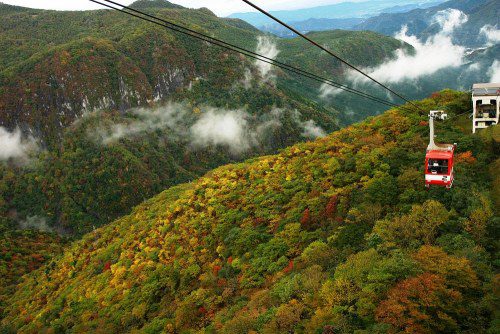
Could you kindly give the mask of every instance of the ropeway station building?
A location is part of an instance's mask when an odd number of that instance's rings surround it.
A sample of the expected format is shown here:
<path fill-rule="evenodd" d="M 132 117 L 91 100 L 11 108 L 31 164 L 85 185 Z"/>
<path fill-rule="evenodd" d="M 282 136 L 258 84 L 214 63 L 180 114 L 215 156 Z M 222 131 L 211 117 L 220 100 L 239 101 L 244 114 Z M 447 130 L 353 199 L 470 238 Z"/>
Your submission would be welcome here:
<path fill-rule="evenodd" d="M 479 83 L 473 85 L 472 93 L 473 107 L 473 133 L 475 133 L 477 129 L 483 129 L 493 125 L 498 125 L 500 113 L 499 107 L 500 97 L 500 83 Z"/>

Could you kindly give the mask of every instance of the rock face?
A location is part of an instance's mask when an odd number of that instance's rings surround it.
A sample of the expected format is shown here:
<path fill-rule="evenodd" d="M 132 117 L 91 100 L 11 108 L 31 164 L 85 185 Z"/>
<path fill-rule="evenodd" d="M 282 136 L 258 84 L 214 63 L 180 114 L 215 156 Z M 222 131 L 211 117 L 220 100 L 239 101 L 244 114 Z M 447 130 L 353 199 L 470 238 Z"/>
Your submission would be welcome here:
<path fill-rule="evenodd" d="M 3 19 L 3 34 L 6 41 L 10 39 L 18 41 L 2 51 L 4 57 L 0 66 L 0 125 L 11 129 L 19 127 L 37 132 L 47 142 L 60 137 L 62 131 L 85 113 L 105 109 L 124 111 L 133 107 L 150 105 L 153 101 L 165 101 L 180 89 L 187 88 L 194 77 L 203 77 L 215 69 L 206 59 L 219 57 L 223 50 L 213 50 L 197 41 L 172 34 L 165 29 L 109 11 L 87 12 L 54 12 L 6 6 L 1 6 L 0 13 Z M 219 25 L 224 25 L 216 17 L 203 11 L 186 10 L 179 6 L 163 1 L 138 1 L 133 5 L 138 8 L 154 8 L 158 11 L 186 11 L 188 15 L 197 14 L 195 20 L 204 21 L 206 16 Z M 29 25 L 37 25 L 38 29 L 46 32 L 46 36 L 20 36 L 22 29 L 29 29 Z M 56 31 L 53 24 L 68 27 L 65 33 Z M 235 32 L 241 28 L 232 28 Z M 17 57 L 11 54 L 19 52 Z"/>
<path fill-rule="evenodd" d="M 111 43 L 93 39 L 85 39 L 84 41 L 73 43 L 67 47 L 45 54 L 37 61 L 26 64 L 23 68 L 4 78 L 3 83 L 4 88 L 0 94 L 0 110 L 3 110 L 1 124 L 6 127 L 23 126 L 27 125 L 48 137 L 54 135 L 72 123 L 76 118 L 81 117 L 83 113 L 100 109 L 118 109 L 123 110 L 146 103 L 152 97 L 152 90 L 145 76 L 137 66 L 128 58 L 118 52 Z"/>
<path fill-rule="evenodd" d="M 20 66 L 5 71 L 1 79 L 0 102 L 0 125 L 9 128 L 19 127 L 33 129 L 44 138 L 57 138 L 62 131 L 85 113 L 103 109 L 124 111 L 133 107 L 149 105 L 153 101 L 165 100 L 180 88 L 185 87 L 195 75 L 194 68 L 182 46 L 173 45 L 173 41 L 165 40 L 166 34 L 157 34 L 153 36 L 147 34 L 140 37 L 160 46 L 151 50 L 133 50 L 127 45 L 119 45 L 108 40 L 89 38 L 73 42 L 31 58 Z"/>

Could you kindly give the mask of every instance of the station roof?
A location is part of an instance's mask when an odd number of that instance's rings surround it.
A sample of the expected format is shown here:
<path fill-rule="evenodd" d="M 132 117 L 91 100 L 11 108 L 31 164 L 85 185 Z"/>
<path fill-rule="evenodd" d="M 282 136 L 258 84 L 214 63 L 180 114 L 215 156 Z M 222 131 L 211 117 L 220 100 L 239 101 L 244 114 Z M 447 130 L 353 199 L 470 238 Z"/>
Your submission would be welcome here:
<path fill-rule="evenodd" d="M 490 95 L 495 96 L 500 95 L 500 83 L 478 83 L 473 85 L 473 95 L 478 96 L 483 96 Z"/>

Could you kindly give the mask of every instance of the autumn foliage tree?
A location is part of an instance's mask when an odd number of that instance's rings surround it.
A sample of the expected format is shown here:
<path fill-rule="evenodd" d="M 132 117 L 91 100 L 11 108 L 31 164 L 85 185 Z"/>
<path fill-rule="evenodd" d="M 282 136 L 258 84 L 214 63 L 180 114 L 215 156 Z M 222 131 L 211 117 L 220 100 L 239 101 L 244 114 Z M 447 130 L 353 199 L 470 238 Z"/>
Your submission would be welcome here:
<path fill-rule="evenodd" d="M 440 202 L 433 200 L 428 200 L 422 205 L 414 205 L 410 213 L 390 220 L 382 220 L 376 223 L 373 231 L 387 241 L 403 246 L 416 245 L 422 243 L 427 244 L 431 244 L 434 240 L 437 234 L 439 226 L 447 221 L 449 214 L 445 208 Z"/>
<path fill-rule="evenodd" d="M 387 299 L 380 303 L 376 311 L 376 319 L 381 322 L 386 323 L 391 325 L 390 333 L 412 333 L 416 334 L 437 333 L 454 333 L 458 328 L 459 318 L 463 312 L 462 295 L 457 291 L 446 287 L 446 282 L 444 278 L 438 275 L 425 273 L 416 277 L 410 278 L 398 283 L 389 293 Z"/>
<path fill-rule="evenodd" d="M 468 219 L 464 223 L 464 228 L 467 232 L 471 234 L 475 240 L 480 242 L 485 236 L 487 229 L 488 225 L 493 217 L 493 211 L 491 207 L 491 203 L 484 195 L 476 193 L 475 197 L 479 199 L 479 203 L 477 205 L 470 214 Z"/>
<path fill-rule="evenodd" d="M 445 279 L 447 285 L 459 291 L 463 291 L 471 289 L 476 289 L 478 286 L 478 279 L 476 273 L 472 267 L 470 262 L 467 258 L 448 255 L 448 254 L 438 247 L 432 246 L 422 246 L 417 252 L 413 254 L 413 259 L 417 261 L 421 268 L 426 272 L 439 275 Z"/>

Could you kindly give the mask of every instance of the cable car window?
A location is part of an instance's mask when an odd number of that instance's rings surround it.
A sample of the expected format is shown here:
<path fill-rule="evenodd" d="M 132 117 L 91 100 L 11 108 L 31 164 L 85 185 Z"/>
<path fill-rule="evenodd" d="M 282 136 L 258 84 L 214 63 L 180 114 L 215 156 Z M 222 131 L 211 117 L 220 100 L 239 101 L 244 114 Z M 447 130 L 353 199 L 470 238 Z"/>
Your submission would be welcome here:
<path fill-rule="evenodd" d="M 448 160 L 444 159 L 429 159 L 428 162 L 428 172 L 434 174 L 447 174 L 448 172 Z"/>

